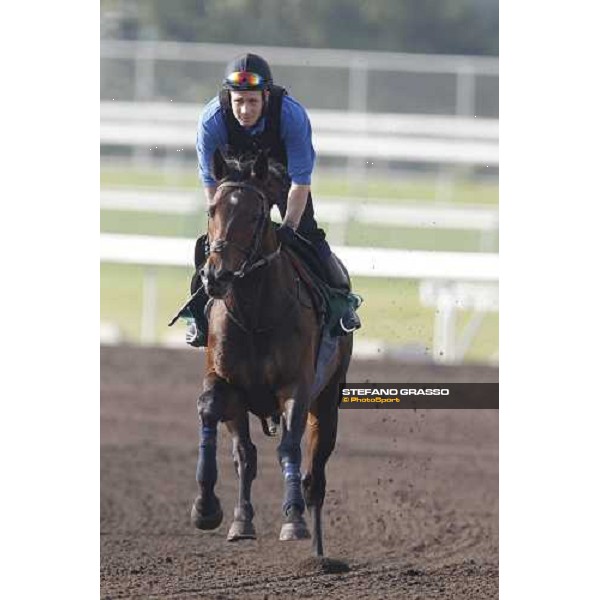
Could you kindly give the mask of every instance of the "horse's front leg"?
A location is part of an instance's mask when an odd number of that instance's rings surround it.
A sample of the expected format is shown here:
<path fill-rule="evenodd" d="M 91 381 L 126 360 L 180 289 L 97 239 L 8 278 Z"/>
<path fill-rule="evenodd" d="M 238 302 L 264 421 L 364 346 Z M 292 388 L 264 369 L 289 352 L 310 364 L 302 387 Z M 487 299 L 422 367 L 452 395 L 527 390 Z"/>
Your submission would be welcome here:
<path fill-rule="evenodd" d="M 217 430 L 218 422 L 224 417 L 226 405 L 230 391 L 227 383 L 212 373 L 205 378 L 204 389 L 198 400 L 198 410 L 200 421 L 200 441 L 196 477 L 199 489 L 199 494 L 194 501 L 191 513 L 191 521 L 198 529 L 208 530 L 217 528 L 222 522 L 223 514 L 219 500 L 214 491 L 218 473 L 216 457 L 217 443 Z"/>
<path fill-rule="evenodd" d="M 252 442 L 250 436 L 248 414 L 243 406 L 238 403 L 235 407 L 234 419 L 226 421 L 226 425 L 232 437 L 234 463 L 239 480 L 239 491 L 238 502 L 234 510 L 234 518 L 227 537 L 228 541 L 236 541 L 242 539 L 256 539 L 256 533 L 252 521 L 254 513 L 251 501 L 251 487 L 257 471 L 257 457 L 256 448 Z"/>
<path fill-rule="evenodd" d="M 285 541 L 297 540 L 310 538 L 310 534 L 303 516 L 305 505 L 301 487 L 301 442 L 306 423 L 308 398 L 307 394 L 298 390 L 293 396 L 284 400 L 284 418 L 281 443 L 278 448 L 278 455 L 284 478 L 283 523 L 280 534 L 280 540 Z"/>

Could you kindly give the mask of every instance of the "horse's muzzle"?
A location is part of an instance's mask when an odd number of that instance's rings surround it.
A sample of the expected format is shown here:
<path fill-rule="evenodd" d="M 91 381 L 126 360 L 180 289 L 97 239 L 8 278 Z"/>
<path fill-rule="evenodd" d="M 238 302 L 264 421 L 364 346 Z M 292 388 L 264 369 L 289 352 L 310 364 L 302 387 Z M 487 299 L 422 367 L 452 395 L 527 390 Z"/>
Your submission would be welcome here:
<path fill-rule="evenodd" d="M 222 269 L 216 271 L 213 265 L 209 264 L 208 268 L 202 271 L 201 278 L 206 291 L 209 297 L 218 299 L 224 297 L 233 282 L 234 276 L 231 271 Z"/>

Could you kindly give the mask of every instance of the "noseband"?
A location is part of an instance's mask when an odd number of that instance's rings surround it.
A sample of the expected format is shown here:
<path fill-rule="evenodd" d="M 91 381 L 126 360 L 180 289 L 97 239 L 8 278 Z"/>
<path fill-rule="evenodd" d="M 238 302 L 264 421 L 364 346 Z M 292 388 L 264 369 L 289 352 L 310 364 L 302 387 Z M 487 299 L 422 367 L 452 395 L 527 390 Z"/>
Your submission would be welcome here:
<path fill-rule="evenodd" d="M 258 268 L 266 265 L 279 255 L 280 251 L 280 246 L 272 253 L 266 256 L 259 256 L 260 245 L 264 231 L 265 226 L 268 221 L 268 209 L 269 203 L 267 198 L 263 191 L 257 187 L 247 182 L 224 182 L 217 187 L 217 192 L 223 188 L 242 189 L 246 189 L 258 195 L 261 200 L 261 206 L 262 208 L 259 221 L 253 232 L 250 248 L 245 248 L 233 242 L 221 238 L 217 239 L 210 243 L 209 250 L 221 255 L 227 246 L 232 246 L 242 253 L 246 258 L 238 270 L 232 273 L 234 278 L 241 278 Z"/>

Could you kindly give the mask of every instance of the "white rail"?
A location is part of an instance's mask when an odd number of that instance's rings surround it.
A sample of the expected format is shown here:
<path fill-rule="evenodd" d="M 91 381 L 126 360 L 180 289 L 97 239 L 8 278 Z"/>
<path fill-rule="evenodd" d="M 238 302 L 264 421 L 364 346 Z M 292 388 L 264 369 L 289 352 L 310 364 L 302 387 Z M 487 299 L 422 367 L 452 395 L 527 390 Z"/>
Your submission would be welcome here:
<path fill-rule="evenodd" d="M 436 116 L 416 114 L 409 115 L 394 113 L 359 113 L 361 112 L 307 109 L 314 131 L 337 131 L 352 132 L 366 130 L 373 133 L 391 135 L 397 134 L 436 137 L 485 139 L 497 142 L 499 135 L 499 120 L 446 116 Z M 110 122 L 146 122 L 178 124 L 187 128 L 191 127 L 193 132 L 204 106 L 199 104 L 178 104 L 159 102 L 146 102 L 142 103 L 105 101 L 101 103 L 101 121 Z"/>
<path fill-rule="evenodd" d="M 315 210 L 318 220 L 330 223 L 342 224 L 354 221 L 366 224 L 396 226 L 432 229 L 450 229 L 492 231 L 498 230 L 498 211 L 495 207 L 475 206 L 429 205 L 415 201 L 404 201 L 392 205 L 380 199 L 369 198 L 368 204 L 362 203 L 360 198 L 324 196 L 320 196 Z M 182 214 L 189 214 L 201 211 L 205 201 L 199 191 L 189 191 L 175 190 L 162 191 L 137 189 L 133 190 L 113 189 L 103 189 L 100 200 L 102 209 Z"/>
<path fill-rule="evenodd" d="M 423 304 L 435 308 L 433 359 L 439 362 L 451 363 L 462 361 L 475 334 L 482 321 L 484 311 L 498 311 L 498 256 L 493 254 L 412 251 L 349 247 L 333 247 L 334 251 L 346 265 L 351 275 L 358 276 L 417 279 L 421 281 L 420 296 Z M 194 240 L 179 238 L 163 238 L 109 234 L 101 234 L 100 239 L 100 262 L 142 265 L 146 267 L 144 274 L 142 317 L 142 342 L 149 343 L 155 342 L 156 306 L 156 266 L 192 267 Z M 466 308 L 476 310 L 462 336 L 458 337 L 457 311 Z"/>
<path fill-rule="evenodd" d="M 430 204 L 414 201 L 406 201 L 393 205 L 371 197 L 366 205 L 358 198 L 320 196 L 315 208 L 316 217 L 319 222 L 329 224 L 328 237 L 332 243 L 342 245 L 346 243 L 350 223 L 355 222 L 369 225 L 439 230 L 468 230 L 480 232 L 478 246 L 479 251 L 493 251 L 497 243 L 498 221 L 498 211 L 495 207 L 479 206 L 459 206 Z M 101 193 L 101 208 L 108 210 L 118 210 L 177 214 L 198 214 L 203 210 L 204 201 L 199 191 L 185 191 L 179 190 L 157 191 L 152 189 L 142 190 L 104 189 Z M 280 219 L 277 209 L 273 209 L 272 218 L 276 221 Z"/>
<path fill-rule="evenodd" d="M 499 75 L 498 58 L 458 55 L 434 55 L 336 49 L 325 49 L 252 45 L 252 51 L 264 56 L 273 65 L 288 65 L 336 68 L 347 68 L 355 65 L 385 71 L 407 71 L 441 73 L 460 73 L 467 69 L 474 74 L 491 75 Z M 225 57 L 237 55 L 249 51 L 247 46 L 227 44 L 110 40 L 103 40 L 101 46 L 101 56 L 105 58 L 138 59 L 155 59 L 176 61 L 211 62 L 222 63 Z"/>
<path fill-rule="evenodd" d="M 391 277 L 395 278 L 482 281 L 498 281 L 498 255 L 489 253 L 445 252 L 436 252 L 386 249 L 366 247 L 335 246 L 333 250 L 346 265 L 351 275 L 371 277 Z M 159 237 L 112 234 L 100 234 L 100 258 L 102 262 L 124 263 L 146 265 L 192 267 L 194 240 L 170 237 Z"/>
<path fill-rule="evenodd" d="M 313 128 L 313 143 L 317 154 L 325 156 L 449 164 L 474 164 L 497 166 L 499 162 L 498 133 L 498 122 L 494 120 L 416 115 L 379 114 L 309 110 Z M 198 106 L 148 103 L 148 104 L 103 102 L 101 106 L 100 144 L 138 147 L 151 151 L 160 147 L 178 150 L 195 149 L 197 120 L 202 108 Z"/>
<path fill-rule="evenodd" d="M 183 191 L 177 190 L 163 191 L 136 189 L 128 190 L 118 189 L 102 189 L 100 197 L 101 208 L 107 210 L 162 213 L 171 214 L 190 214 L 199 212 L 204 203 L 200 191 Z"/>

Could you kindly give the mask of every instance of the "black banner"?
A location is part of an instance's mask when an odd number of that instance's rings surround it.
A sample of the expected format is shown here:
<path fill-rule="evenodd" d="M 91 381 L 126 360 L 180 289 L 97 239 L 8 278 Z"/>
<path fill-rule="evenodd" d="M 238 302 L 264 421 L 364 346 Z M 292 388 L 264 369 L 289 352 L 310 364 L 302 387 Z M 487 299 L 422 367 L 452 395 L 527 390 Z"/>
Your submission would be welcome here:
<path fill-rule="evenodd" d="M 343 409 L 473 409 L 499 409 L 499 383 L 454 383 L 450 384 L 406 383 L 371 383 L 347 383 L 339 387 L 339 406 Z"/>

